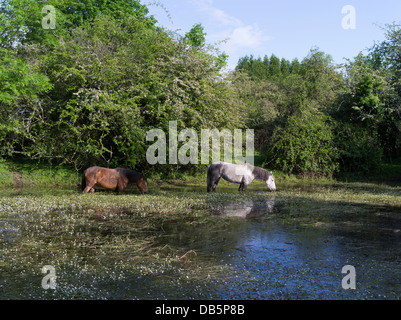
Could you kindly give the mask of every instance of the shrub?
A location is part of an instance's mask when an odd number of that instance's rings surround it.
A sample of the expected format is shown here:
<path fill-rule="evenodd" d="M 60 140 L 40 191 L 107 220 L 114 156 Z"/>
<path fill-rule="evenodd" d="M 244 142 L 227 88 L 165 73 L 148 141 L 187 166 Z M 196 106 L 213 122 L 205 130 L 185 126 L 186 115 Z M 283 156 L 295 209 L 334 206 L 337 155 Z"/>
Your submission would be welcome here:
<path fill-rule="evenodd" d="M 337 160 L 338 156 L 338 152 L 334 142 L 333 128 L 330 122 L 330 118 L 318 112 L 314 113 L 304 112 L 300 115 L 294 115 L 289 117 L 284 126 L 276 129 L 273 134 L 270 145 L 268 148 L 268 155 L 272 164 L 275 168 L 291 174 L 299 174 L 316 177 L 325 176 L 331 177 L 337 171 L 339 166 Z"/>
<path fill-rule="evenodd" d="M 379 145 L 378 140 L 371 131 L 354 124 L 340 123 L 336 132 L 335 142 L 339 153 L 340 172 L 366 172 L 378 168 L 381 162 L 383 155 L 383 150 Z"/>

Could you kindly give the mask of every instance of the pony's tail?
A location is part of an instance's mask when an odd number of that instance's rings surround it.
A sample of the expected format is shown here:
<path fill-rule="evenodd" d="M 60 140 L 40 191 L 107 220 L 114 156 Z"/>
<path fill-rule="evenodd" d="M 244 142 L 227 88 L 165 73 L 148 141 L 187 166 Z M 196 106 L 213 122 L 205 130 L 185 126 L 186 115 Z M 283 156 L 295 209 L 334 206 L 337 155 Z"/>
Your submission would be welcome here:
<path fill-rule="evenodd" d="M 86 180 L 85 176 L 86 170 L 83 171 L 81 186 L 82 192 L 85 190 L 86 186 Z"/>

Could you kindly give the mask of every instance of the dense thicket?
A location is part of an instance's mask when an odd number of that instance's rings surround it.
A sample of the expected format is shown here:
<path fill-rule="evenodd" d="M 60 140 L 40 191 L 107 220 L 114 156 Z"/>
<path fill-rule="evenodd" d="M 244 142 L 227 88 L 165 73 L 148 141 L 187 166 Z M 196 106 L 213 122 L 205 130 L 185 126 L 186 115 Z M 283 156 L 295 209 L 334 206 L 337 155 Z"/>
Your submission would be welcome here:
<path fill-rule="evenodd" d="M 3 40 L 1 68 L 5 71 L 1 73 L 0 110 L 2 117 L 0 132 L 0 151 L 2 156 L 22 155 L 32 158 L 66 162 L 79 167 L 90 165 L 146 167 L 146 132 L 154 127 L 169 132 L 168 122 L 173 120 L 178 122 L 178 130 L 188 127 L 199 131 L 203 128 L 243 128 L 242 113 L 243 105 L 227 80 L 221 77 L 219 72 L 225 61 L 224 55 L 212 52 L 205 44 L 203 28 L 198 24 L 182 38 L 155 26 L 147 11 L 135 1 L 131 1 L 127 9 L 126 1 L 114 2 L 111 7 L 108 1 L 69 2 L 67 10 L 62 3 L 54 6 L 62 11 L 80 12 L 63 18 L 61 28 L 54 34 L 50 33 L 41 38 L 36 36 L 37 27 L 29 17 L 22 14 L 28 29 L 23 33 L 13 32 L 20 26 L 2 26 L 6 37 L 13 35 L 12 43 Z M 23 11 L 23 1 L 10 0 L 6 13 Z M 88 12 L 96 3 L 98 10 Z"/>
<path fill-rule="evenodd" d="M 227 75 L 220 73 L 228 57 L 217 49 L 206 45 L 203 27 L 198 23 L 182 37 L 157 26 L 147 8 L 137 0 L 53 0 L 45 2 L 55 7 L 56 29 L 44 29 L 41 23 L 44 16 L 42 2 L 26 0 L 8 0 L 2 2 L 0 9 L 0 157 L 20 157 L 72 164 L 78 169 L 89 165 L 124 166 L 146 169 L 147 131 L 157 127 L 168 133 L 170 121 L 177 121 L 179 131 L 185 128 L 196 129 L 253 128 L 256 134 L 256 147 L 262 156 L 265 166 L 290 173 L 318 176 L 330 176 L 338 172 L 370 171 L 384 161 L 398 156 L 400 152 L 400 137 L 401 53 L 401 27 L 396 24 L 385 26 L 386 40 L 373 46 L 368 55 L 360 55 L 340 66 L 336 66 L 329 55 L 313 48 L 303 60 L 295 59 L 291 61 L 272 55 L 261 58 L 246 56 L 240 59 L 235 71 Z M 157 168 L 165 173 L 181 169 L 176 164 Z"/>
<path fill-rule="evenodd" d="M 247 57 L 241 58 L 236 68 L 237 76 L 236 85 L 241 97 L 248 106 L 247 124 L 257 129 L 257 148 L 261 151 L 266 165 L 291 173 L 316 176 L 330 176 L 338 172 L 365 172 L 375 169 L 383 162 L 399 156 L 400 150 L 400 78 L 399 65 L 401 58 L 396 48 L 401 46 L 400 30 L 396 25 L 388 26 L 387 41 L 373 47 L 368 55 L 358 55 L 355 59 L 340 66 L 334 65 L 330 56 L 316 49 L 312 49 L 308 56 L 300 62 L 295 59 L 291 62 L 274 56 L 262 58 Z"/>

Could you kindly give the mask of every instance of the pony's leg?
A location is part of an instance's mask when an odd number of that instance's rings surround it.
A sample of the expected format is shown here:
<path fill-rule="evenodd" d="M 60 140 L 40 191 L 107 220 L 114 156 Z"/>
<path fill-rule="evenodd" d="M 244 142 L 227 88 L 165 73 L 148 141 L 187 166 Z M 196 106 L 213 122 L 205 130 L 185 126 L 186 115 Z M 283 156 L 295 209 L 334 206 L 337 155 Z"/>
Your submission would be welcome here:
<path fill-rule="evenodd" d="M 96 183 L 94 182 L 90 182 L 89 184 L 88 182 L 84 190 L 83 189 L 83 193 L 88 193 L 89 191 L 93 192 L 95 192 L 91 190 L 94 190 L 94 187 Z"/>
<path fill-rule="evenodd" d="M 221 177 L 220 166 L 210 165 L 207 172 L 207 191 L 210 192 L 210 191 L 215 192 L 219 181 Z"/>
<path fill-rule="evenodd" d="M 217 178 L 215 182 L 213 183 L 212 187 L 212 191 L 215 192 L 216 192 L 216 189 L 220 179 L 220 178 L 221 177 Z"/>
<path fill-rule="evenodd" d="M 118 184 L 115 190 L 116 193 L 118 194 L 122 194 L 124 189 L 125 189 L 124 186 L 123 186 L 119 184 Z"/>
<path fill-rule="evenodd" d="M 219 180 L 215 181 L 217 182 L 213 182 L 209 184 L 208 183 L 207 190 L 208 193 L 212 191 L 212 192 L 216 192 L 217 185 Z"/>
<path fill-rule="evenodd" d="M 82 177 L 82 193 L 88 193 L 89 191 L 93 192 L 95 192 L 91 190 L 93 189 L 94 191 L 94 187 L 96 183 L 96 175 L 89 173 L 87 173 L 87 170 L 85 170 Z"/>
<path fill-rule="evenodd" d="M 123 178 L 120 177 L 118 181 L 118 182 L 117 186 L 115 190 L 118 194 L 122 194 L 124 190 L 127 186 L 128 182 L 127 184 L 123 179 Z"/>
<path fill-rule="evenodd" d="M 244 184 L 245 183 L 241 182 L 238 190 L 239 192 L 243 191 L 244 185 Z"/>
<path fill-rule="evenodd" d="M 211 169 L 209 167 L 207 174 L 207 191 L 208 193 L 213 190 L 213 184 L 214 186 L 212 175 Z"/>

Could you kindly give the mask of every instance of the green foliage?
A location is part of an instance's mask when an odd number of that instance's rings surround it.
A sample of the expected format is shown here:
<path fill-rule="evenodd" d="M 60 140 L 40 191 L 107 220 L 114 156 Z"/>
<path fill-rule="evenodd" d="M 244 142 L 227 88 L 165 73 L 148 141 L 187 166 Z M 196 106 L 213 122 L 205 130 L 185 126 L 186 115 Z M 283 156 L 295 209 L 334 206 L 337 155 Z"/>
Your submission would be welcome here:
<path fill-rule="evenodd" d="M 338 169 L 338 161 L 337 163 L 338 152 L 334 144 L 334 136 L 332 126 L 328 117 L 318 113 L 314 114 L 306 112 L 300 115 L 290 116 L 284 126 L 276 128 L 273 134 L 267 155 L 268 155 L 267 161 L 273 166 L 287 173 L 296 174 L 301 174 L 305 176 L 332 176 Z"/>
<path fill-rule="evenodd" d="M 252 80 L 260 81 L 271 80 L 279 80 L 286 77 L 292 73 L 296 74 L 300 72 L 300 64 L 298 60 L 294 59 L 292 63 L 284 58 L 279 59 L 276 55 L 272 54 L 270 58 L 266 55 L 263 59 L 259 58 L 255 58 L 251 55 L 240 58 L 236 67 L 236 72 L 244 72 L 249 75 Z"/>
<path fill-rule="evenodd" d="M 234 128 L 243 127 L 242 112 L 243 105 L 226 79 L 222 78 L 218 72 L 227 57 L 222 54 L 214 55 L 210 48 L 196 41 L 203 33 L 201 25 L 195 26 L 190 33 L 191 37 L 181 38 L 151 24 L 145 12 L 131 14 L 127 7 L 123 14 L 108 12 L 107 3 L 102 3 L 105 14 L 95 17 L 98 13 L 87 12 L 86 2 L 80 7 L 81 19 L 66 29 L 68 36 L 57 38 L 57 44 L 39 43 L 21 46 L 17 57 L 13 61 L 15 71 L 0 75 L 10 80 L 0 93 L 3 101 L 18 105 L 19 115 L 25 115 L 12 118 L 9 123 L 4 122 L 2 128 L 13 128 L 24 138 L 17 140 L 7 132 L 10 141 L 16 142 L 20 150 L 3 147 L 1 151 L 13 156 L 18 152 L 33 159 L 45 159 L 74 165 L 77 169 L 89 165 L 122 166 L 144 168 L 148 166 L 145 156 L 147 147 L 146 132 L 157 127 L 168 133 L 168 121 L 178 121 L 179 130 L 189 127 L 199 131 L 203 128 Z M 25 61 L 30 61 L 35 67 L 34 73 Z M 12 78 L 17 71 L 20 76 Z"/>
<path fill-rule="evenodd" d="M 358 87 L 354 98 L 354 102 L 353 109 L 361 114 L 361 120 L 364 121 L 367 119 L 371 119 L 374 117 L 378 118 L 378 121 L 383 118 L 385 110 L 383 107 L 384 103 L 383 103 L 378 95 L 381 89 L 381 84 L 378 82 L 373 82 L 371 75 L 365 75 L 361 80 L 361 82 Z"/>
<path fill-rule="evenodd" d="M 219 72 L 227 63 L 228 56 L 212 46 L 206 44 L 204 27 L 198 22 L 182 37 L 157 26 L 154 18 L 139 0 L 118 1 L 98 0 L 51 0 L 44 2 L 56 8 L 56 29 L 45 29 L 41 27 L 43 2 L 24 0 L 7 0 L 0 3 L 0 157 L 23 157 L 71 164 L 78 168 L 89 165 L 124 166 L 151 170 L 144 157 L 148 146 L 145 139 L 147 130 L 159 128 L 168 133 L 168 121 L 177 121 L 179 131 L 185 128 L 193 128 L 199 133 L 203 128 L 231 129 L 248 127 L 256 130 L 256 147 L 271 165 L 288 173 L 319 176 L 329 176 L 339 171 L 368 171 L 376 168 L 385 157 L 394 157 L 401 152 L 401 130 L 400 113 L 401 81 L 400 26 L 396 24 L 386 26 L 385 40 L 375 45 L 367 56 L 360 55 L 342 66 L 341 74 L 329 55 L 313 48 L 304 59 L 288 61 L 273 54 L 262 58 L 246 56 L 239 60 L 235 72 L 224 76 Z M 167 173 L 181 171 L 181 166 L 162 166 L 155 169 Z"/>
<path fill-rule="evenodd" d="M 3 105 L 12 106 L 16 106 L 21 99 L 30 99 L 35 98 L 38 92 L 46 90 L 50 88 L 49 79 L 42 74 L 35 72 L 34 68 L 27 63 L 24 59 L 17 57 L 16 53 L 12 50 L 0 48 L 0 103 Z"/>
<path fill-rule="evenodd" d="M 269 59 L 255 59 L 251 56 L 242 58 L 237 67 L 237 72 L 241 71 L 251 77 L 248 81 L 238 78 L 236 82 L 239 88 L 247 88 L 247 90 L 239 90 L 240 96 L 245 102 L 248 107 L 248 126 L 257 129 L 256 136 L 256 147 L 260 149 L 267 165 L 288 173 L 299 174 L 306 176 L 331 176 L 339 170 L 338 156 L 339 152 L 334 140 L 334 129 L 333 120 L 327 112 L 337 101 L 338 95 L 343 87 L 343 81 L 340 74 L 336 72 L 330 56 L 316 49 L 312 49 L 306 58 L 300 63 L 297 58 L 290 62 L 272 55 Z"/>
<path fill-rule="evenodd" d="M 364 101 L 367 105 L 369 114 L 376 126 L 386 157 L 391 158 L 398 157 L 401 153 L 400 146 L 401 116 L 401 54 L 400 50 L 401 38 L 401 26 L 398 22 L 384 26 L 384 41 L 378 42 L 370 49 L 370 53 L 365 59 L 365 65 L 371 70 L 373 87 L 368 89 L 368 100 Z"/>
<path fill-rule="evenodd" d="M 376 70 L 372 67 L 370 59 L 360 54 L 355 60 L 345 65 L 346 85 L 345 90 L 342 96 L 342 102 L 338 114 L 343 120 L 361 124 L 367 126 L 378 125 L 394 112 L 394 107 L 391 102 L 396 100 L 396 94 L 389 80 L 389 75 L 387 71 L 383 70 Z"/>
<path fill-rule="evenodd" d="M 359 126 L 354 124 L 338 124 L 335 132 L 335 142 L 337 149 L 339 152 L 339 156 L 340 172 L 360 172 L 367 173 L 370 171 L 378 168 L 383 158 L 383 150 L 380 146 L 377 137 L 375 137 L 372 131 L 368 129 L 363 129 Z"/>
<path fill-rule="evenodd" d="M 306 58 L 302 62 L 300 72 L 305 84 L 307 92 L 307 97 L 312 100 L 323 109 L 324 109 L 331 105 L 337 98 L 339 90 L 343 86 L 343 81 L 340 75 L 336 71 L 336 66 L 333 64 L 331 56 L 315 48 L 310 50 L 310 52 Z"/>
<path fill-rule="evenodd" d="M 381 146 L 380 154 L 384 154 L 387 158 L 397 155 L 397 138 L 399 131 L 399 122 L 396 87 L 392 83 L 392 75 L 388 70 L 375 68 L 375 62 L 369 57 L 361 54 L 353 61 L 347 63 L 344 67 L 345 82 L 344 91 L 338 95 L 339 99 L 338 106 L 334 106 L 332 112 L 333 117 L 344 124 L 344 127 L 351 123 L 353 128 L 363 132 L 368 129 L 371 137 L 375 137 L 377 145 Z M 370 161 L 366 152 L 366 161 Z"/>
<path fill-rule="evenodd" d="M 281 75 L 284 77 L 288 76 L 290 73 L 290 63 L 289 61 L 282 58 L 280 62 L 280 65 Z"/>
<path fill-rule="evenodd" d="M 200 24 L 195 24 L 191 29 L 189 32 L 187 32 L 184 38 L 184 41 L 190 45 L 196 47 L 200 47 L 204 45 L 205 45 L 205 38 L 206 34 L 202 25 Z"/>
<path fill-rule="evenodd" d="M 339 73 L 330 56 L 313 48 L 300 64 L 296 58 L 290 63 L 281 58 L 279 71 L 279 59 L 274 55 L 264 60 L 245 57 L 240 60 L 236 70 L 249 75 L 248 80 L 237 80 L 238 87 L 247 89 L 237 89 L 248 108 L 247 125 L 256 129 L 256 147 L 261 151 L 268 164 L 286 172 L 307 175 L 331 175 L 338 172 L 366 172 L 378 167 L 384 156 L 394 155 L 398 149 L 400 129 L 397 102 L 396 86 L 392 84 L 393 73 L 383 68 L 377 68 L 379 58 L 359 55 L 355 60 L 344 65 L 342 74 Z M 264 76 L 263 69 L 270 76 Z"/>
<path fill-rule="evenodd" d="M 276 56 L 273 54 L 270 58 L 268 72 L 269 70 L 269 76 L 273 78 L 281 76 L 280 59 Z"/>
<path fill-rule="evenodd" d="M 393 22 L 395 23 L 386 25 L 383 29 L 385 37 L 385 40 L 377 43 L 371 48 L 370 53 L 372 59 L 373 65 L 376 69 L 383 68 L 392 71 L 398 80 L 401 76 L 401 53 L 400 49 L 401 45 L 401 24 Z"/>
<path fill-rule="evenodd" d="M 271 81 L 252 81 L 246 73 L 236 72 L 232 78 L 232 82 L 239 99 L 243 102 L 246 107 L 245 116 L 246 126 L 255 130 L 255 138 L 256 148 L 260 150 L 267 142 L 271 135 L 274 128 L 273 124 L 280 112 L 284 98 L 280 91 L 280 87 L 275 83 Z"/>
<path fill-rule="evenodd" d="M 250 56 L 246 56 L 240 59 L 235 70 L 240 71 L 247 73 L 252 80 L 263 80 L 268 78 L 269 76 L 268 68 L 269 62 L 269 60 L 266 56 L 263 61 L 259 58 L 260 59 L 255 59 L 252 55 Z"/>
<path fill-rule="evenodd" d="M 149 13 L 148 9 L 137 0 L 119 0 L 115 1 L 101 0 L 50 0 L 45 2 L 26 0 L 5 0 L 0 7 L 0 15 L 3 18 L 0 27 L 0 47 L 12 47 L 15 43 L 24 45 L 29 44 L 34 44 L 57 45 L 59 37 L 68 37 L 73 28 L 87 24 L 91 24 L 97 18 L 102 15 L 118 19 L 128 16 L 145 17 L 144 23 L 149 27 L 154 25 L 156 21 Z M 56 29 L 46 29 L 42 28 L 42 19 L 47 15 L 41 12 L 45 5 L 51 5 L 55 8 L 56 18 Z"/>
<path fill-rule="evenodd" d="M 298 74 L 300 73 L 301 65 L 297 58 L 295 58 L 291 63 L 290 68 L 290 72 L 293 74 Z"/>
<path fill-rule="evenodd" d="M 37 105 L 38 95 L 51 89 L 52 85 L 47 77 L 39 72 L 31 65 L 23 59 L 18 57 L 14 51 L 9 49 L 0 48 L 0 150 L 0 156 L 9 155 L 17 151 L 23 143 L 29 132 L 34 115 L 38 113 L 39 106 Z"/>

